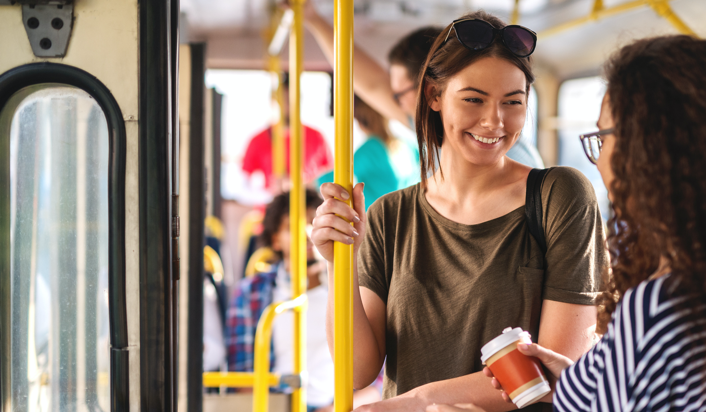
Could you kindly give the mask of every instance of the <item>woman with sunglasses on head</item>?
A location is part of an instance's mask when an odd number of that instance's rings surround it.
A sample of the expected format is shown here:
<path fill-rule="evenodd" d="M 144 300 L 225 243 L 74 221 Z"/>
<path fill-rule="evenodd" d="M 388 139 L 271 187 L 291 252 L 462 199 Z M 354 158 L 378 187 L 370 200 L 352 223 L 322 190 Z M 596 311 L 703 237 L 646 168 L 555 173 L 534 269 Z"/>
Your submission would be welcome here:
<path fill-rule="evenodd" d="M 608 240 L 612 261 L 612 276 L 600 301 L 599 328 L 606 332 L 600 341 L 576 363 L 543 345 L 517 345 L 521 353 L 538 358 L 544 365 L 555 391 L 545 397 L 559 411 L 630 411 L 635 410 L 706 411 L 706 164 L 706 119 L 705 77 L 702 68 L 706 66 L 706 41 L 684 36 L 666 36 L 638 41 L 619 50 L 606 64 L 607 91 L 603 100 L 598 124 L 599 132 L 581 136 L 587 156 L 599 169 L 615 211 Z M 479 409 L 445 406 L 429 407 L 430 412 L 453 412 Z M 494 377 L 491 384 L 502 389 Z"/>
<path fill-rule="evenodd" d="M 422 73 L 416 121 L 422 163 L 420 184 L 383 196 L 365 214 L 361 185 L 357 185 L 352 192 L 353 208 L 338 200 L 350 197 L 339 185 L 327 184 L 320 188 L 326 202 L 317 210 L 312 240 L 327 261 L 332 262 L 334 241 L 353 243 L 356 256 L 354 311 L 354 387 L 363 388 L 374 378 L 387 355 L 383 402 L 362 409 L 368 411 L 421 411 L 434 403 L 475 403 L 491 411 L 509 410 L 482 373 L 479 349 L 509 326 L 524 328 L 539 342 L 575 360 L 591 346 L 596 321 L 595 298 L 599 290 L 600 272 L 607 264 L 601 218 L 593 189 L 585 177 L 571 168 L 553 168 L 545 175 L 541 190 L 543 232 L 547 250 L 530 234 L 525 209 L 530 168 L 508 158 L 505 154 L 523 131 L 532 76 L 529 57 L 537 42 L 534 33 L 520 26 L 508 26 L 485 12 L 474 12 L 448 26 L 435 41 Z M 328 318 L 328 331 L 332 331 L 333 318 Z M 527 410 L 542 410 L 536 404 Z M 334 338 L 329 334 L 330 349 Z M 329 264 L 330 282 L 333 274 Z"/>

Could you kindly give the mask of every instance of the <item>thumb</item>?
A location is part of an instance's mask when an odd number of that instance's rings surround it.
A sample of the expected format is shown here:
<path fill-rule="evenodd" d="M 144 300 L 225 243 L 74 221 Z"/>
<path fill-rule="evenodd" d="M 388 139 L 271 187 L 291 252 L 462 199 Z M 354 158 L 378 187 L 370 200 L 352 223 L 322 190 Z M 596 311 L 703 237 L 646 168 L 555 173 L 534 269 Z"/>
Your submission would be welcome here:
<path fill-rule="evenodd" d="M 353 189 L 353 206 L 355 210 L 358 214 L 363 221 L 366 215 L 365 212 L 365 204 L 364 187 L 365 183 L 362 182 L 355 185 Z"/>
<path fill-rule="evenodd" d="M 543 365 L 555 376 L 558 378 L 562 370 L 569 366 L 573 363 L 570 359 L 560 354 L 545 348 L 537 344 L 533 343 L 534 344 L 518 344 L 517 347 L 522 354 L 535 357 L 540 360 Z"/>

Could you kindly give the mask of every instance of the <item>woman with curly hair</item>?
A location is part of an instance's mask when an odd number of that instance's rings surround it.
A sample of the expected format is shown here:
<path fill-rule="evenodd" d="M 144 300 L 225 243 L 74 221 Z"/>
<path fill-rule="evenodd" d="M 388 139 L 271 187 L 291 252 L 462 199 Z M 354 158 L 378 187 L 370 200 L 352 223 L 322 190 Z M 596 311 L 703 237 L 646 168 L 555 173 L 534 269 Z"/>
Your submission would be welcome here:
<path fill-rule="evenodd" d="M 601 341 L 575 364 L 564 356 L 538 345 L 517 345 L 520 352 L 540 358 L 556 383 L 555 392 L 546 398 L 558 411 L 706 410 L 706 117 L 706 75 L 706 41 L 684 36 L 669 36 L 638 41 L 619 50 L 606 64 L 607 90 L 598 122 L 599 132 L 581 136 L 586 154 L 597 165 L 606 186 L 615 211 L 608 240 L 612 261 L 612 272 L 599 314 L 599 325 L 605 333 Z M 463 410 L 443 405 L 438 411 Z M 497 379 L 492 379 L 493 385 L 500 389 Z"/>

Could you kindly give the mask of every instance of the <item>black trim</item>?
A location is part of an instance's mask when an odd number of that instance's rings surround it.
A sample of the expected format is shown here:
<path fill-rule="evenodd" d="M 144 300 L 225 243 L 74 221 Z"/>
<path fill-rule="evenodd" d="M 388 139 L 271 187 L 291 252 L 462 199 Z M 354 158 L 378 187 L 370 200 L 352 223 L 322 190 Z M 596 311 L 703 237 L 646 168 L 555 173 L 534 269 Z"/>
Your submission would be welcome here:
<path fill-rule="evenodd" d="M 221 157 L 222 153 L 221 149 L 222 133 L 222 109 L 223 95 L 218 92 L 214 87 L 212 94 L 212 167 L 213 205 L 213 215 L 222 220 L 221 169 Z"/>
<path fill-rule="evenodd" d="M 175 226 L 174 222 L 178 222 L 179 216 L 179 149 L 180 145 L 179 110 L 179 57 L 180 35 L 179 25 L 180 13 L 180 0 L 171 0 L 171 23 L 170 31 L 171 63 L 172 129 L 172 237 L 172 348 L 173 392 L 176 404 L 179 391 L 179 341 L 178 337 L 179 311 L 179 290 L 180 268 L 179 231 Z"/>
<path fill-rule="evenodd" d="M 106 118 L 110 137 L 109 180 L 109 301 L 111 356 L 111 407 L 113 411 L 129 409 L 129 376 L 128 363 L 115 360 L 123 356 L 123 352 L 127 354 L 128 345 L 125 274 L 125 191 L 126 135 L 123 115 L 117 102 L 107 87 L 92 75 L 76 67 L 60 64 L 44 62 L 25 65 L 7 71 L 0 78 L 0 111 L 15 93 L 28 86 L 49 83 L 67 84 L 83 90 L 94 98 L 101 108 Z M 3 230 L 0 242 L 0 250 L 5 250 L 0 256 L 0 278 L 9 279 L 10 272 L 9 267 L 9 231 Z M 4 219 L 9 224 L 9 207 L 1 201 L 0 212 L 0 229 L 4 229 Z M 5 184 L 7 194 L 0 197 L 9 200 L 9 184 Z M 0 407 L 4 402 L 6 393 L 0 393 Z M 3 305 L 3 311 L 10 309 L 7 301 L 7 308 Z M 9 385 L 9 381 L 2 384 Z"/>
<path fill-rule="evenodd" d="M 172 333 L 173 326 L 171 229 L 172 209 L 172 164 L 172 111 L 170 91 L 172 87 L 171 73 L 171 0 L 166 0 L 139 1 L 140 52 L 139 83 L 139 138 L 140 258 L 140 342 L 141 410 L 146 411 L 174 411 L 176 407 L 174 387 Z"/>
<path fill-rule="evenodd" d="M 200 412 L 202 408 L 202 402 L 203 344 L 203 291 L 204 269 L 203 251 L 205 244 L 204 222 L 205 216 L 205 178 L 204 117 L 205 87 L 204 83 L 205 69 L 205 44 L 192 44 L 191 49 L 191 85 L 189 160 L 189 216 L 188 220 L 189 230 L 189 266 L 187 283 L 189 290 L 189 296 L 187 353 L 199 356 L 188 356 L 187 367 L 187 412 Z"/>

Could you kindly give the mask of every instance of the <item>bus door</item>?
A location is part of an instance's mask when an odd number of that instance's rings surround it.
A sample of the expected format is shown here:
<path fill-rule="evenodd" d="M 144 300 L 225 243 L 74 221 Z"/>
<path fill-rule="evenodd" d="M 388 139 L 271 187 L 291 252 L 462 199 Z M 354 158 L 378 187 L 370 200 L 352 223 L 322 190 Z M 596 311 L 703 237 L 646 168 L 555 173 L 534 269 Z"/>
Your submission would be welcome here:
<path fill-rule="evenodd" d="M 178 196 L 177 83 L 179 0 L 0 0 L 0 221 L 0 411 L 175 411 L 177 387 L 175 378 L 179 221 L 175 200 Z"/>

